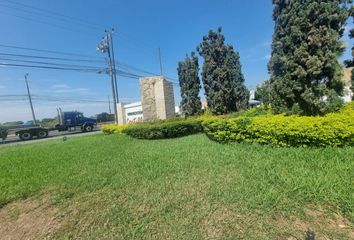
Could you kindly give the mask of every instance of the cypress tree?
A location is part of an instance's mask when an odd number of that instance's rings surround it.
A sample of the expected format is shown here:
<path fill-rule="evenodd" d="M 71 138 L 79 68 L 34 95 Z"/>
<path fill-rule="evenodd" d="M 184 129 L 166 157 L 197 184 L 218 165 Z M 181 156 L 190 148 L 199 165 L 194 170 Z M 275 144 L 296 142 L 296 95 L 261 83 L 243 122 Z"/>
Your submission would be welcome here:
<path fill-rule="evenodd" d="M 349 60 L 345 61 L 346 66 L 349 67 L 354 67 L 354 45 L 352 48 L 352 60 Z M 353 93 L 354 93 L 354 68 L 352 69 L 351 82 L 351 86 L 350 88 Z M 350 10 L 350 18 L 351 16 L 354 20 L 354 8 L 353 6 Z M 353 39 L 354 39 L 354 29 L 351 29 L 349 35 L 350 38 Z M 354 94 L 352 98 L 354 101 Z"/>
<path fill-rule="evenodd" d="M 220 27 L 216 32 L 210 30 L 207 36 L 203 36 L 203 41 L 197 48 L 197 50 L 204 60 L 202 75 L 202 79 L 209 110 L 215 114 L 223 114 L 244 109 L 247 107 L 249 95 L 248 91 L 244 84 L 244 78 L 242 73 L 239 53 L 230 45 L 225 45 L 225 38 Z"/>
<path fill-rule="evenodd" d="M 275 22 L 275 28 L 273 36 L 272 51 L 272 56 L 269 65 L 269 71 L 271 75 L 272 97 L 272 104 L 273 108 L 277 113 L 282 112 L 287 112 L 305 115 L 316 115 L 321 114 L 338 109 L 341 105 L 341 101 L 340 97 L 343 91 L 343 83 L 341 79 L 342 69 L 338 61 L 339 55 L 343 53 L 344 49 L 340 39 L 343 35 L 344 31 L 344 27 L 348 16 L 348 12 L 344 3 L 349 2 L 342 0 L 273 0 L 273 18 Z"/>
<path fill-rule="evenodd" d="M 190 58 L 188 54 L 184 60 L 184 61 L 179 62 L 177 70 L 178 72 L 181 95 L 182 99 L 181 104 L 182 112 L 187 116 L 191 116 L 200 114 L 201 110 L 201 101 L 199 95 L 200 88 L 201 88 L 199 76 L 199 69 L 198 58 L 193 51 Z"/>

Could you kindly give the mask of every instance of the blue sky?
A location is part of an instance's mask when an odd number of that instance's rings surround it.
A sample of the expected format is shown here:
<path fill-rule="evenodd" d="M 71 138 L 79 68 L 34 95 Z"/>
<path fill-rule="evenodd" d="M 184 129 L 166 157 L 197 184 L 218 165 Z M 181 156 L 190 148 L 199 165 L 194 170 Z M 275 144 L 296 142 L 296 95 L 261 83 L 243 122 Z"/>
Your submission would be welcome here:
<path fill-rule="evenodd" d="M 30 0 L 0 0 L 0 28 L 1 33 L 0 44 L 81 54 L 104 58 L 104 55 L 96 51 L 96 46 L 103 35 L 105 27 L 115 27 L 114 39 L 116 60 L 152 72 L 160 73 L 157 49 L 161 47 L 164 74 L 177 80 L 176 63 L 183 59 L 186 53 L 193 52 L 209 30 L 222 26 L 227 43 L 231 44 L 239 51 L 247 86 L 252 88 L 268 78 L 267 65 L 270 54 L 270 47 L 274 24 L 272 20 L 272 6 L 270 0 L 220 0 L 216 1 L 188 0 L 171 1 L 161 0 L 74 0 Z M 111 93 L 109 78 L 106 74 L 87 73 L 32 69 L 0 67 L 0 95 L 25 94 L 24 75 L 28 71 L 32 95 L 99 100 L 105 101 Z M 62 103 L 34 100 L 35 110 L 38 118 L 55 116 L 57 107 L 61 107 L 65 110 L 79 110 L 89 115 L 109 110 L 107 103 L 86 103 L 78 102 Z M 0 102 L 0 122 L 14 120 L 26 120 L 31 118 L 28 102 Z M 120 77 L 118 78 L 120 100 L 126 102 L 139 100 L 139 86 L 137 80 Z M 10 53 L 59 57 L 53 54 L 14 50 L 0 47 L 0 53 Z M 58 15 L 51 16 L 52 12 L 63 14 L 72 17 L 74 22 L 68 21 L 61 21 Z M 33 14 L 36 10 L 15 3 L 20 3 L 47 10 L 48 15 L 39 12 Z M 178 88 L 175 87 L 176 103 L 180 100 Z M 80 24 L 75 19 L 84 20 Z"/>

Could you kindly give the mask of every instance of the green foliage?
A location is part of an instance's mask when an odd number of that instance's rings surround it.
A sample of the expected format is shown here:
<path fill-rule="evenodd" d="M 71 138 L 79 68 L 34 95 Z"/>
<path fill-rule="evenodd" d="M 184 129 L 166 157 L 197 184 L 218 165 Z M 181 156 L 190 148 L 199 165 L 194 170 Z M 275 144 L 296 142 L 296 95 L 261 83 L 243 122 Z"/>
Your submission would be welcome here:
<path fill-rule="evenodd" d="M 266 105 L 270 105 L 271 103 L 271 94 L 272 94 L 271 90 L 271 86 L 270 81 L 268 81 L 268 80 L 264 82 L 258 85 L 257 85 L 255 93 L 255 100 L 261 101 L 262 103 Z"/>
<path fill-rule="evenodd" d="M 354 67 L 354 45 L 352 48 L 352 59 L 350 60 L 346 60 L 345 63 L 346 67 Z M 354 68 L 352 69 L 351 82 L 351 86 L 350 88 L 352 92 L 354 93 L 354 72 Z M 354 39 L 354 29 L 351 29 L 349 34 L 349 38 Z M 353 5 L 351 9 L 350 10 L 350 14 L 349 14 L 354 20 L 354 6 Z M 354 95 L 353 93 L 353 99 L 354 101 Z"/>
<path fill-rule="evenodd" d="M 24 122 L 22 121 L 15 121 L 11 122 L 5 122 L 1 124 L 0 122 L 0 126 L 10 127 L 13 126 L 19 126 L 24 124 Z"/>
<path fill-rule="evenodd" d="M 316 147 L 335 146 L 354 146 L 354 103 L 348 105 L 339 112 L 326 115 L 325 117 L 310 117 L 288 116 L 282 115 L 250 117 L 240 117 L 229 119 L 208 120 L 203 122 L 204 131 L 211 139 L 222 142 L 245 142 L 265 144 L 271 144 L 281 146 L 312 146 Z"/>
<path fill-rule="evenodd" d="M 322 115 L 337 108 L 343 89 L 343 83 L 341 79 L 342 70 L 337 57 L 342 54 L 344 50 L 343 45 L 339 40 L 343 35 L 345 25 L 348 15 L 348 9 L 342 4 L 349 1 L 337 0 L 320 1 L 316 0 L 299 1 L 273 0 L 274 8 L 273 16 L 275 23 L 272 48 L 272 56 L 269 65 L 269 69 L 271 76 L 272 97 L 271 102 L 276 113 L 292 113 L 304 115 Z"/>
<path fill-rule="evenodd" d="M 354 100 L 354 67 L 352 71 L 351 82 L 351 87 L 350 88 L 353 94 L 352 100 Z"/>
<path fill-rule="evenodd" d="M 132 125 L 124 125 L 110 124 L 106 124 L 101 127 L 102 132 L 106 134 L 122 134 L 124 130 L 130 126 Z"/>
<path fill-rule="evenodd" d="M 242 73 L 239 53 L 230 45 L 225 45 L 225 38 L 221 31 L 220 27 L 217 32 L 210 30 L 207 36 L 203 36 L 203 41 L 197 48 L 197 50 L 204 59 L 202 78 L 204 88 L 208 107 L 213 113 L 219 115 L 241 110 L 246 108 L 248 104 L 249 93 L 244 84 L 244 77 Z"/>
<path fill-rule="evenodd" d="M 54 117 L 56 118 L 45 118 L 40 121 L 39 120 L 39 124 L 43 127 L 49 127 L 47 128 L 53 127 L 57 124 L 59 123 L 58 117 Z"/>
<path fill-rule="evenodd" d="M 140 124 L 127 127 L 123 132 L 132 137 L 140 139 L 163 139 L 180 137 L 202 132 L 201 122 L 197 120 L 187 120 L 183 121 L 168 122 L 157 124 Z"/>
<path fill-rule="evenodd" d="M 114 120 L 114 114 L 111 114 L 104 112 L 101 113 L 96 115 L 96 119 L 98 123 L 105 122 L 113 122 Z"/>
<path fill-rule="evenodd" d="M 267 106 L 259 106 L 261 107 L 256 107 L 249 109 L 245 111 L 238 112 L 230 114 L 229 116 L 232 117 L 241 117 L 239 116 L 245 117 L 249 117 L 262 116 L 266 115 L 270 116 L 272 115 L 272 111 L 271 107 Z"/>
<path fill-rule="evenodd" d="M 309 226 L 316 226 L 317 236 L 327 236 L 332 239 L 350 239 L 354 221 L 353 181 L 354 147 L 317 149 L 295 148 L 278 148 L 247 144 L 216 144 L 201 134 L 170 140 L 141 141 L 122 135 L 99 135 L 70 138 L 64 142 L 60 139 L 25 145 L 0 148 L 0 203 L 1 207 L 11 202 L 15 203 L 1 209 L 1 225 L 14 222 L 22 211 L 11 207 L 23 203 L 41 203 L 41 208 L 26 208 L 26 215 L 30 216 L 42 209 L 51 216 L 54 208 L 54 227 L 42 238 L 53 239 L 244 239 L 249 240 L 304 239 L 304 227 L 294 227 L 294 219 Z M 345 221 L 346 228 L 341 228 L 335 223 L 339 213 L 349 220 Z M 348 233 L 348 236 L 337 236 L 320 221 L 324 220 L 336 232 Z M 306 216 L 303 211 L 310 212 L 312 216 Z M 38 217 L 34 214 L 34 220 L 38 221 Z"/>
<path fill-rule="evenodd" d="M 181 94 L 182 101 L 181 102 L 181 108 L 183 113 L 187 116 L 192 116 L 197 115 L 201 113 L 201 101 L 199 95 L 200 88 L 201 88 L 199 76 L 199 68 L 198 59 L 194 52 L 192 52 L 190 57 L 187 55 L 184 61 L 178 63 L 178 70 L 177 68 L 179 78 L 179 82 Z"/>

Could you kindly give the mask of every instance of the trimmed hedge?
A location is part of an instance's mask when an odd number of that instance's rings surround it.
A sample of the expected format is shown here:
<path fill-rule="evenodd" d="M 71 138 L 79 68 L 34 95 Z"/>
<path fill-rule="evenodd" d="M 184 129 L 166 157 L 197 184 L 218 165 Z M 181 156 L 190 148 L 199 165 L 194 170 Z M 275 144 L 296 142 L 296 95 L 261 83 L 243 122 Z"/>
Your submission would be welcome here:
<path fill-rule="evenodd" d="M 106 124 L 108 125 L 103 125 L 101 128 L 103 132 L 103 133 L 108 134 L 122 134 L 125 129 L 129 127 L 129 125 L 124 125 L 110 124 Z"/>
<path fill-rule="evenodd" d="M 133 126 L 129 126 L 122 132 L 134 138 L 143 139 L 160 139 L 173 138 L 185 136 L 202 132 L 201 122 L 197 120 L 185 120 L 183 121 L 165 122 L 158 124 L 138 124 Z"/>
<path fill-rule="evenodd" d="M 239 117 L 231 119 L 219 119 L 207 120 L 203 122 L 204 132 L 212 139 L 219 142 L 245 142 L 267 144 L 271 144 L 281 146 L 313 146 L 317 147 L 330 146 L 354 146 L 354 102 L 343 108 L 340 112 L 329 114 L 323 117 L 305 117 L 277 115 L 270 116 L 244 117 Z"/>

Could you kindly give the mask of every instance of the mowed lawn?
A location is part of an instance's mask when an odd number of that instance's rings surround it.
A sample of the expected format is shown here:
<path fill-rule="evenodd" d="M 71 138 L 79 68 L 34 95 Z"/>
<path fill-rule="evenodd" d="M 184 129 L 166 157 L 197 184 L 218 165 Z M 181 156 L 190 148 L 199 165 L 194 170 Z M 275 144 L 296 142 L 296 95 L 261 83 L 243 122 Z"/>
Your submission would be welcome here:
<path fill-rule="evenodd" d="M 222 145 L 211 141 L 203 135 L 196 135 L 178 139 L 151 141 L 132 139 L 123 135 L 96 135 L 66 140 L 52 140 L 48 142 L 0 148 L 0 232 L 1 236 L 30 238 L 89 239 L 304 239 L 304 231 L 311 226 L 320 239 L 354 239 L 354 148 L 276 148 L 268 146 L 241 144 Z"/>

